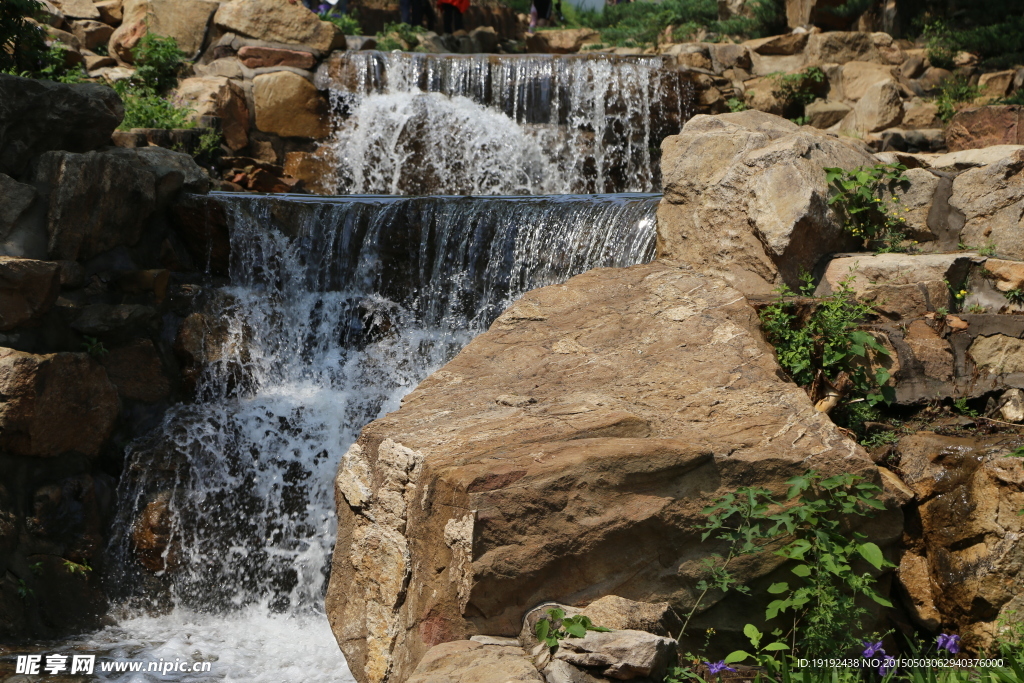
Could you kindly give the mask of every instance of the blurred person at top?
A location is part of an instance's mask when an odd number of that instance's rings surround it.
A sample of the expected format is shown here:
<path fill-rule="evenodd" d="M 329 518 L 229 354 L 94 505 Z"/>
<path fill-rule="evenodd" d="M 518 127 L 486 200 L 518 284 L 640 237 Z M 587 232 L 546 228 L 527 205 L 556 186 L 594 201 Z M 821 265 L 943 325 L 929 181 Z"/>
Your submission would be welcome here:
<path fill-rule="evenodd" d="M 542 27 L 551 26 L 555 24 L 553 20 L 553 9 L 556 3 L 551 0 L 534 0 L 531 4 L 529 31 L 534 32 L 537 27 Z M 558 14 L 561 15 L 561 1 L 558 0 L 557 4 Z M 559 20 L 564 22 L 564 18 L 559 15 Z"/>
<path fill-rule="evenodd" d="M 442 13 L 443 21 L 443 30 L 447 35 L 463 29 L 463 15 L 468 9 L 470 5 L 470 0 L 437 0 L 438 6 Z"/>

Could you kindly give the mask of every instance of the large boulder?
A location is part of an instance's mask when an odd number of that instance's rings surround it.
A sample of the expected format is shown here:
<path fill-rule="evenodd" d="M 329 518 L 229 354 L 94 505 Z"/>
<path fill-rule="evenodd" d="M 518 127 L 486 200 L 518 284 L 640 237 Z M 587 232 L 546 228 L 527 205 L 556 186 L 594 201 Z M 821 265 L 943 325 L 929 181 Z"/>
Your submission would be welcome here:
<path fill-rule="evenodd" d="M 3 199 L 0 203 L 0 254 L 7 256 L 45 256 L 46 252 L 45 230 L 38 216 L 38 194 L 32 185 L 20 183 L 5 175 L 0 173 L 0 195 Z"/>
<path fill-rule="evenodd" d="M 796 288 L 801 270 L 811 271 L 826 254 L 853 250 L 858 244 L 843 228 L 841 220 L 828 204 L 825 167 L 853 168 L 877 163 L 874 156 L 834 137 L 762 112 L 750 111 L 714 116 L 696 116 L 686 123 L 680 135 L 667 138 L 663 143 L 662 170 L 664 193 L 658 212 L 658 256 L 664 259 L 692 264 L 700 270 L 721 275 L 745 294 L 768 294 L 781 282 Z"/>
<path fill-rule="evenodd" d="M 192 118 L 204 116 L 216 116 L 220 118 L 224 139 L 229 148 L 236 151 L 248 145 L 248 135 L 250 124 L 250 118 L 244 90 L 238 82 L 224 77 L 209 76 L 184 79 L 179 84 L 174 94 L 174 101 L 181 106 L 192 108 Z"/>
<path fill-rule="evenodd" d="M 345 37 L 334 24 L 322 20 L 301 3 L 284 0 L 232 0 L 221 5 L 214 18 L 215 23 L 224 30 L 268 42 L 295 45 L 305 45 L 323 54 L 345 47 Z"/>
<path fill-rule="evenodd" d="M 22 456 L 50 457 L 68 453 L 95 456 L 112 432 L 119 409 L 117 392 L 103 368 L 84 353 L 62 353 L 38 355 L 2 348 L 0 352 L 0 392 L 5 398 L 0 404 L 0 447 L 7 453 Z"/>
<path fill-rule="evenodd" d="M 863 134 L 881 131 L 899 124 L 902 119 L 904 113 L 900 90 L 892 80 L 877 82 L 869 87 L 857 102 L 852 111 L 840 124 L 840 130 L 846 133 Z"/>
<path fill-rule="evenodd" d="M 876 477 L 865 452 L 814 408 L 804 391 L 785 380 L 760 330 L 756 313 L 740 293 L 721 280 L 658 262 L 626 269 L 599 269 L 525 295 L 451 361 L 406 397 L 400 409 L 369 424 L 343 458 L 335 484 L 339 524 L 327 601 L 328 618 L 355 677 L 362 683 L 407 680 L 431 646 L 477 634 L 515 636 L 528 609 L 547 600 L 583 605 L 612 592 L 628 599 L 669 603 L 679 614 L 693 609 L 705 556 L 723 547 L 699 540 L 704 507 L 714 498 L 743 485 L 783 492 L 787 478 L 815 467 L 827 476 L 841 471 Z M 757 603 L 738 609 L 734 596 L 708 600 L 691 625 L 695 632 L 709 626 L 736 638 Z M 737 578 L 746 584 L 777 569 L 780 558 L 767 554 L 737 570 Z M 877 543 L 890 544 L 901 527 L 897 514 L 878 520 Z"/>
<path fill-rule="evenodd" d="M 49 189 L 49 205 L 47 219 L 50 258 L 72 260 L 87 259 L 120 245 L 136 244 L 156 205 L 156 176 L 122 154 L 91 152 L 84 154 L 57 151 L 44 153 L 36 164 L 35 181 Z"/>
<path fill-rule="evenodd" d="M 48 150 L 65 150 L 73 152 L 87 152 L 109 143 L 111 135 L 123 118 L 124 110 L 120 99 L 111 88 L 95 84 L 62 84 L 44 80 L 26 79 L 0 74 L 0 172 L 16 178 L 25 171 L 30 159 Z"/>
<path fill-rule="evenodd" d="M 261 131 L 287 137 L 296 137 L 318 139 L 326 137 L 331 129 L 327 103 L 313 84 L 301 76 L 289 71 L 277 71 L 257 76 L 253 81 L 253 93 L 256 127 Z"/>
<path fill-rule="evenodd" d="M 198 53 L 202 47 L 210 21 L 220 4 L 214 0 L 125 0 L 122 10 L 123 20 L 110 39 L 110 53 L 126 63 L 134 63 L 133 50 L 141 39 L 149 33 L 160 36 L 174 38 L 179 48 L 190 57 Z"/>
<path fill-rule="evenodd" d="M 917 523 L 907 536 L 907 548 L 899 564 L 898 576 L 912 617 L 922 626 L 935 631 L 941 627 L 959 634 L 970 648 L 980 652 L 990 647 L 999 629 L 998 620 L 1017 615 L 1024 606 L 1024 576 L 1019 569 L 1024 563 L 1024 547 L 1019 542 L 1024 520 L 1018 513 L 1024 506 L 1024 465 L 1020 457 L 1009 457 L 1014 442 L 1005 436 L 962 438 L 922 432 L 902 439 L 897 447 L 902 479 L 914 491 Z"/>
<path fill-rule="evenodd" d="M 946 131 L 946 145 L 951 152 L 962 150 L 1000 145 L 1024 145 L 1024 122 L 1022 114 L 1023 107 L 1019 105 L 993 105 L 959 111 L 950 121 Z"/>
<path fill-rule="evenodd" d="M 532 664 L 520 647 L 514 646 L 486 645 L 472 641 L 465 640 L 440 644 L 432 648 L 424 657 L 409 680 L 409 683 L 507 683 L 532 682 L 543 683 L 544 679 Z"/>
<path fill-rule="evenodd" d="M 995 163 L 966 170 L 954 179 L 949 204 L 963 215 L 965 221 L 960 236 L 960 241 L 980 247 L 994 245 L 998 255 L 1018 260 L 1024 260 L 1024 213 L 1021 208 L 1024 201 L 1024 150 L 1016 150 Z"/>

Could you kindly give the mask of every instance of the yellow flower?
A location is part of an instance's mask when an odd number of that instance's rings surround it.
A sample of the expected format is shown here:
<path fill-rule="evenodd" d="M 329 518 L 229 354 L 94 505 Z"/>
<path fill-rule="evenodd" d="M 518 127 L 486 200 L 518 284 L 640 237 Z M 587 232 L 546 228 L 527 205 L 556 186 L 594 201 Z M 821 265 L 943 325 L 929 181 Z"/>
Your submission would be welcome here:
<path fill-rule="evenodd" d="M 959 292 L 959 296 L 964 296 L 968 293 L 967 292 L 966 290 L 962 290 Z"/>

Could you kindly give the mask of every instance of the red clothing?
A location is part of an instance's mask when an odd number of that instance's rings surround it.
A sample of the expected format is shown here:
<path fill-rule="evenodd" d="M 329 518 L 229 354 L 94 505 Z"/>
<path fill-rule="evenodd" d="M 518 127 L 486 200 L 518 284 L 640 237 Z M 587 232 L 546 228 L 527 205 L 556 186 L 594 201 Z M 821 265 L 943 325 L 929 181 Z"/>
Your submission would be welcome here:
<path fill-rule="evenodd" d="M 460 13 L 465 13 L 468 9 L 470 5 L 470 0 L 437 0 L 437 3 L 439 6 L 443 4 L 449 4 L 453 6 L 458 9 Z"/>

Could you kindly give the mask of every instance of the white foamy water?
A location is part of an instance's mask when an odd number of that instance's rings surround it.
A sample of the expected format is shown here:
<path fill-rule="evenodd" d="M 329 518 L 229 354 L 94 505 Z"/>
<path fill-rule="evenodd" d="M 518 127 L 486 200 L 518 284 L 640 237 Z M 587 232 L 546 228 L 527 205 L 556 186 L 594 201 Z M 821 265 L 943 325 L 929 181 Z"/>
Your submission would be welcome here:
<path fill-rule="evenodd" d="M 562 194 L 588 192 L 650 192 L 660 188 L 656 149 L 665 135 L 677 133 L 692 111 L 692 87 L 664 58 L 599 55 L 439 55 L 367 51 L 345 53 L 326 62 L 317 75 L 319 87 L 331 89 L 335 113 L 333 139 L 319 150 L 338 171 L 332 182 L 336 193 L 447 194 Z"/>
<path fill-rule="evenodd" d="M 232 231 L 231 284 L 211 293 L 205 330 L 210 363 L 197 384 L 197 402 L 172 409 L 160 431 L 131 445 L 121 480 L 112 554 L 118 568 L 108 585 L 120 603 L 118 624 L 63 647 L 99 654 L 101 660 L 210 661 L 209 674 L 108 673 L 100 678 L 135 681 L 204 680 L 299 682 L 352 680 L 324 615 L 323 603 L 335 535 L 333 481 L 339 459 L 367 422 L 398 407 L 402 397 L 450 358 L 524 292 L 599 266 L 625 266 L 651 260 L 654 248 L 655 196 L 346 198 L 210 196 L 228 210 Z M 146 537 L 161 536 L 166 547 L 146 553 Z"/>

